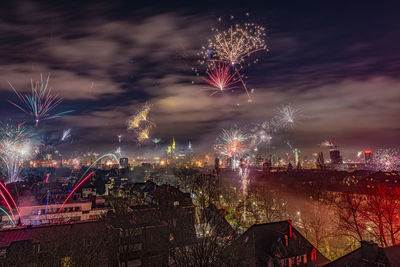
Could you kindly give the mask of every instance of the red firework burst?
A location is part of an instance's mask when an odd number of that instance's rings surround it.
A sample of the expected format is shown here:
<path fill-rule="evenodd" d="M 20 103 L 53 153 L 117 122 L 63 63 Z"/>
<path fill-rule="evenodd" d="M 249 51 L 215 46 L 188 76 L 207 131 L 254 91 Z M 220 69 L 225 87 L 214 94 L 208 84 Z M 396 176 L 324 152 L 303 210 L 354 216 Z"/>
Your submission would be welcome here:
<path fill-rule="evenodd" d="M 210 94 L 210 96 L 211 96 L 219 92 L 225 91 L 227 90 L 231 90 L 238 87 L 238 86 L 234 85 L 240 81 L 238 77 L 237 76 L 237 72 L 232 73 L 230 72 L 230 68 L 228 64 L 224 64 L 220 65 L 220 64 L 208 72 L 207 73 L 209 78 L 204 78 L 204 80 L 211 86 L 203 90 L 211 91 L 215 91 Z"/>

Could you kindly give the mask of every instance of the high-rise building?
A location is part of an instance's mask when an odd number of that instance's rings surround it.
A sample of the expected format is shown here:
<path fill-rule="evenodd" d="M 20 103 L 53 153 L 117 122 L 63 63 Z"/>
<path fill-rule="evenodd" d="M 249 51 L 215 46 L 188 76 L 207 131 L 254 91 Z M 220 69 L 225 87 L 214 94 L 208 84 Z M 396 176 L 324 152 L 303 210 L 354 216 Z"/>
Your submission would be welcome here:
<path fill-rule="evenodd" d="M 120 158 L 120 167 L 123 168 L 127 168 L 129 167 L 128 158 Z"/>
<path fill-rule="evenodd" d="M 365 164 L 371 164 L 373 163 L 373 159 L 372 152 L 371 150 L 365 150 L 364 153 L 365 160 Z"/>
<path fill-rule="evenodd" d="M 342 158 L 340 154 L 340 151 L 339 150 L 335 148 L 336 149 L 332 149 L 328 152 L 330 152 L 330 157 L 332 165 L 333 164 L 341 164 L 343 163 Z"/>
<path fill-rule="evenodd" d="M 192 151 L 192 146 L 190 141 L 189 140 L 188 146 L 188 150 L 191 151 Z"/>

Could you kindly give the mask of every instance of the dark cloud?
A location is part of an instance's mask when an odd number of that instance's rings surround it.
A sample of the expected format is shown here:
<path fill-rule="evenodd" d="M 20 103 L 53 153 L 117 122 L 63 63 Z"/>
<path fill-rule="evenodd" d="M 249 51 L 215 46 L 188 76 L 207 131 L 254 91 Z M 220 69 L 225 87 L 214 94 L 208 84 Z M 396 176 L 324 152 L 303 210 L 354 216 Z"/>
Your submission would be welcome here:
<path fill-rule="evenodd" d="M 74 1 L 60 5 L 25 1 L 6 5 L 7 12 L 1 10 L 0 33 L 4 37 L 0 45 L 0 96 L 4 103 L 0 108 L 1 116 L 18 120 L 28 120 L 19 111 L 8 105 L 6 99 L 15 97 L 7 84 L 8 80 L 17 88 L 28 90 L 29 78 L 39 79 L 41 73 L 51 73 L 51 84 L 55 93 L 59 94 L 66 100 L 59 110 L 68 109 L 76 110 L 72 115 L 42 123 L 43 130 L 60 131 L 67 127 L 73 127 L 74 143 L 69 147 L 105 151 L 112 150 L 116 144 L 116 135 L 121 133 L 130 138 L 125 129 L 126 119 L 146 100 L 153 104 L 151 118 L 157 125 L 152 134 L 165 140 L 173 136 L 181 143 L 191 140 L 199 147 L 210 147 L 220 130 L 235 123 L 244 124 L 270 118 L 281 104 L 291 103 L 303 111 L 303 120 L 295 130 L 277 138 L 277 143 L 288 137 L 305 151 L 313 152 L 322 139 L 335 139 L 341 146 L 350 150 L 391 145 L 399 147 L 398 134 L 398 115 L 400 111 L 400 86 L 397 74 L 400 65 L 398 17 L 390 6 L 343 6 L 339 3 L 330 7 L 316 3 L 310 7 L 288 4 L 263 6 L 250 4 L 245 10 L 232 4 L 228 12 L 223 3 L 200 10 L 200 5 L 192 6 L 157 4 L 150 6 L 136 6 L 131 2 L 112 3 L 107 2 L 80 4 Z M 260 62 L 246 69 L 248 87 L 255 89 L 252 103 L 248 103 L 245 95 L 240 90 L 220 96 L 210 97 L 204 92 L 202 78 L 195 75 L 191 68 L 197 67 L 197 51 L 211 36 L 210 26 L 218 25 L 216 17 L 239 13 L 239 21 L 246 19 L 244 15 L 248 10 L 251 14 L 250 20 L 266 25 L 270 52 L 259 54 Z M 127 149 L 137 149 L 134 143 L 126 141 Z"/>

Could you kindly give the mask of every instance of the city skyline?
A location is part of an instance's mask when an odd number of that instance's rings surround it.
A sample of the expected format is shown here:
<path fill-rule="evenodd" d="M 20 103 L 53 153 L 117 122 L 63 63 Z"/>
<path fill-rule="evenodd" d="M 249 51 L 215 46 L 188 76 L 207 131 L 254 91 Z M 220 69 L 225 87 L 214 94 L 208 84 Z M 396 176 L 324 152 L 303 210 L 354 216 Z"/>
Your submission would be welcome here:
<path fill-rule="evenodd" d="M 70 114 L 40 123 L 36 131 L 50 139 L 60 137 L 63 131 L 71 127 L 72 143 L 64 147 L 64 151 L 81 150 L 112 151 L 118 144 L 117 135 L 121 135 L 125 151 L 146 151 L 154 148 L 153 138 L 161 139 L 160 146 L 166 146 L 174 136 L 178 143 L 185 144 L 190 140 L 199 151 L 211 150 L 220 132 L 236 125 L 244 127 L 273 118 L 280 106 L 289 104 L 301 110 L 302 118 L 296 127 L 272 138 L 271 147 L 278 150 L 287 148 L 284 140 L 289 140 L 305 154 L 320 151 L 319 144 L 324 140 L 335 140 L 344 151 L 358 151 L 400 146 L 398 139 L 399 87 L 396 70 L 400 59 L 396 42 L 398 37 L 397 18 L 393 6 L 382 6 L 349 4 L 344 8 L 339 4 L 322 5 L 314 2 L 311 8 L 299 5 L 255 4 L 243 9 L 236 2 L 227 7 L 223 2 L 198 9 L 203 5 L 182 6 L 177 3 L 137 6 L 127 2 L 111 4 L 104 1 L 93 8 L 90 4 L 72 3 L 56 5 L 44 2 L 40 4 L 28 1 L 21 5 L 10 3 L 3 10 L 0 31 L 7 38 L 1 45 L 0 95 L 2 100 L 0 111 L 3 120 L 34 127 L 34 120 L 7 102 L 18 100 L 7 81 L 20 91 L 28 92 L 30 79 L 39 80 L 41 74 L 50 76 L 49 83 L 55 93 L 64 98 L 64 102 L 57 108 L 57 112 L 73 110 Z M 233 23 L 254 22 L 265 27 L 268 50 L 257 53 L 258 62 L 244 71 L 248 88 L 253 90 L 250 103 L 241 89 L 210 97 L 203 89 L 207 86 L 203 80 L 206 75 L 204 70 L 198 77 L 193 69 L 199 68 L 199 51 L 213 35 L 210 27 L 221 27 Z M 152 104 L 151 118 L 156 126 L 150 133 L 150 140 L 138 146 L 133 137 L 126 129 L 126 120 L 146 103 Z"/>

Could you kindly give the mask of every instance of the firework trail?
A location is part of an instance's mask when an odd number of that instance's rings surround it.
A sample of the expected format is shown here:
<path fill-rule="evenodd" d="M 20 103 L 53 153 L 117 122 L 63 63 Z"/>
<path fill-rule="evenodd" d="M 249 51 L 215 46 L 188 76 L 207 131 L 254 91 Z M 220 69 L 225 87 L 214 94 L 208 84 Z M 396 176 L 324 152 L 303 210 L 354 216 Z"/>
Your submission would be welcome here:
<path fill-rule="evenodd" d="M 299 159 L 300 155 L 300 150 L 297 150 L 299 149 L 293 147 L 289 140 L 285 140 L 287 141 L 285 142 L 291 150 L 293 153 L 293 157 L 294 155 L 295 162 L 294 162 L 296 167 L 299 166 L 300 158 Z"/>
<path fill-rule="evenodd" d="M 11 218 L 10 213 L 9 213 L 4 209 L 1 207 L 0 206 L 0 211 L 2 211 L 5 215 L 6 213 L 6 215 L 11 223 L 12 223 L 13 227 L 14 227 L 16 226 L 14 220 Z"/>
<path fill-rule="evenodd" d="M 384 149 L 376 152 L 374 156 L 374 161 L 377 170 L 389 172 L 392 171 L 400 170 L 400 157 L 398 151 L 397 151 L 393 149 Z"/>
<path fill-rule="evenodd" d="M 118 142 L 121 143 L 123 135 L 119 134 L 118 136 L 117 134 Z"/>
<path fill-rule="evenodd" d="M 63 209 L 63 208 L 70 198 L 80 186 L 82 186 L 95 172 L 96 171 L 92 171 L 88 174 L 87 174 L 93 167 L 99 161 L 106 157 L 112 157 L 119 165 L 119 161 L 118 159 L 114 153 L 108 153 L 103 155 L 98 158 L 91 164 L 77 181 L 74 187 L 71 191 L 69 195 L 66 197 L 57 213 L 58 217 L 57 215 L 56 224 L 60 218 L 61 214 L 60 213 Z"/>
<path fill-rule="evenodd" d="M 20 219 L 22 224 L 24 224 L 24 220 L 20 212 L 20 210 L 15 201 L 13 197 L 9 191 L 6 187 L 1 181 L 0 184 L 0 188 L 1 186 L 0 192 L 2 197 L 6 203 L 9 208 L 13 218 L 14 218 L 14 216 L 12 212 L 11 206 L 7 200 L 7 199 L 3 193 L 2 191 L 4 191 L 13 204 L 18 214 L 19 218 Z M 14 221 L 15 223 L 17 222 L 15 221 Z"/>
<path fill-rule="evenodd" d="M 107 153 L 97 158 L 86 170 L 77 182 L 78 183 L 82 180 L 85 175 L 97 164 L 97 162 L 101 161 L 102 159 L 108 157 L 112 157 L 119 165 L 119 160 L 117 156 L 113 153 Z"/>
<path fill-rule="evenodd" d="M 237 162 L 236 162 L 238 158 L 242 157 L 250 148 L 250 143 L 249 145 L 250 140 L 249 136 L 242 130 L 236 127 L 228 130 L 224 129 L 221 134 L 217 139 L 217 143 L 215 147 L 216 151 L 220 154 L 224 156 L 228 157 L 232 159 L 232 169 L 236 169 Z"/>
<path fill-rule="evenodd" d="M 18 97 L 22 104 L 23 105 L 19 105 L 9 100 L 9 104 L 10 103 L 24 112 L 30 114 L 35 117 L 36 128 L 40 120 L 43 120 L 56 118 L 66 114 L 72 112 L 71 110 L 51 115 L 51 112 L 58 106 L 62 103 L 63 99 L 57 95 L 51 95 L 51 88 L 48 88 L 48 84 L 50 76 L 49 74 L 45 82 L 41 73 L 41 81 L 34 83 L 31 78 L 31 88 L 32 92 L 31 95 L 19 93 L 12 85 L 9 81 L 9 84 L 15 93 Z"/>
<path fill-rule="evenodd" d="M 212 96 L 218 92 L 222 92 L 227 90 L 231 90 L 238 87 L 235 84 L 239 82 L 239 80 L 237 76 L 237 72 L 235 72 L 231 74 L 229 65 L 225 64 L 224 65 L 218 64 L 216 67 L 211 70 L 206 71 L 209 77 L 210 78 L 204 78 L 204 80 L 211 86 L 203 90 L 211 91 L 215 91 L 209 95 Z"/>
<path fill-rule="evenodd" d="M 231 65 L 235 71 L 245 90 L 248 97 L 250 96 L 249 92 L 241 74 L 240 74 L 239 69 L 243 69 L 243 63 L 245 63 L 246 59 L 258 51 L 267 50 L 267 46 L 265 40 L 265 28 L 253 23 L 246 23 L 242 25 L 237 24 L 233 25 L 226 31 L 220 31 L 217 29 L 213 29 L 215 33 L 214 37 L 209 40 L 207 47 L 203 47 L 200 53 L 202 59 L 200 63 L 209 65 L 210 62 L 220 62 Z M 256 58 L 254 62 L 259 61 Z"/>
<path fill-rule="evenodd" d="M 17 181 L 20 173 L 21 165 L 25 159 L 29 156 L 32 150 L 32 145 L 27 139 L 33 135 L 21 124 L 14 126 L 9 124 L 5 124 L 0 126 L 0 157 L 6 166 L 8 175 L 9 182 L 13 182 Z"/>
<path fill-rule="evenodd" d="M 71 130 L 70 128 L 68 129 L 63 131 L 62 138 L 61 136 L 61 141 L 64 141 L 70 138 L 71 136 Z"/>
<path fill-rule="evenodd" d="M 49 173 L 47 174 L 46 175 L 45 183 L 48 183 L 49 182 L 50 174 Z"/>
<path fill-rule="evenodd" d="M 61 215 L 60 213 L 63 209 L 63 208 L 69 199 L 80 186 L 93 175 L 95 171 L 92 171 L 85 177 L 75 186 L 71 192 L 64 201 L 59 209 L 57 213 L 57 217 L 56 222 L 57 223 Z"/>
<path fill-rule="evenodd" d="M 241 186 L 240 189 L 242 193 L 243 199 L 244 208 L 243 209 L 243 218 L 246 222 L 246 202 L 248 191 L 248 186 L 250 182 L 250 178 L 249 177 L 250 171 L 248 167 L 246 166 L 241 166 L 239 169 L 239 174 Z"/>
<path fill-rule="evenodd" d="M 290 129 L 294 128 L 297 124 L 298 120 L 301 116 L 300 111 L 296 109 L 290 105 L 285 105 L 287 106 L 281 106 L 278 110 L 278 111 L 277 115 L 273 119 L 277 126 L 278 127 L 286 129 Z"/>

